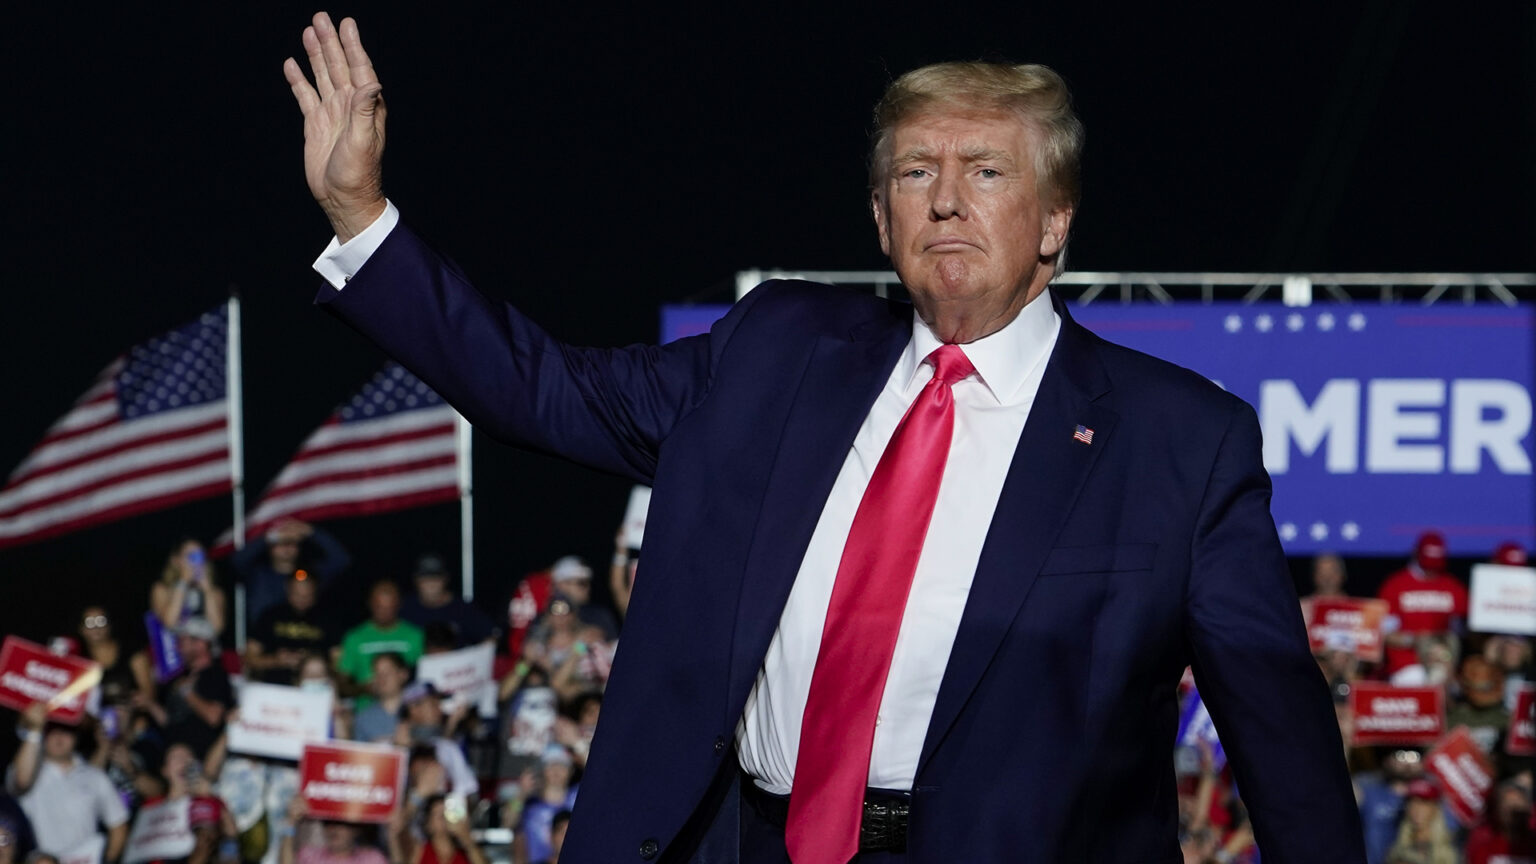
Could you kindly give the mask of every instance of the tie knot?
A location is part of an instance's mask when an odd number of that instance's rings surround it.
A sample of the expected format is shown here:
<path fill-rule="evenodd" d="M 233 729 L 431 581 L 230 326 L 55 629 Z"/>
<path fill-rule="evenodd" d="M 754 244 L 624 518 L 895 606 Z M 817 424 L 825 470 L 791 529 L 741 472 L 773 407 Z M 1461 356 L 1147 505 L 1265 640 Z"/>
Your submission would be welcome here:
<path fill-rule="evenodd" d="M 951 385 L 975 373 L 975 368 L 959 345 L 945 344 L 931 352 L 927 359 L 935 366 L 934 378 L 946 385 Z"/>

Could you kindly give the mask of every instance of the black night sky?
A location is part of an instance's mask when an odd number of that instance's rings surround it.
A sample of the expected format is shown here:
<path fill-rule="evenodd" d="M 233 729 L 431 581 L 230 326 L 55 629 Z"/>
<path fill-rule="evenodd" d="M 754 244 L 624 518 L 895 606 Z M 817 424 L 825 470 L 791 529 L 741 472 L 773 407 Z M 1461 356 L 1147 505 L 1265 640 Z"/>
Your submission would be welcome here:
<path fill-rule="evenodd" d="M 973 57 L 1047 62 L 1069 79 L 1088 130 L 1084 201 L 1073 229 L 1072 265 L 1079 270 L 1536 271 L 1536 6 L 1522 0 L 1462 4 L 1365 0 L 1359 3 L 1092 4 L 757 6 L 733 9 L 637 4 L 619 13 L 586 3 L 452 5 L 361 2 L 331 12 L 357 16 L 390 104 L 386 189 L 412 224 L 460 262 L 485 292 L 511 300 L 571 342 L 613 345 L 655 339 L 659 303 L 729 299 L 734 271 L 749 267 L 883 269 L 867 211 L 863 162 L 869 108 L 891 76 L 928 61 Z M 8 13 L 4 52 L 3 214 L 0 467 L 9 472 L 115 354 L 216 304 L 234 284 L 245 297 L 246 441 L 251 502 L 303 438 L 384 359 L 371 345 L 309 305 L 317 280 L 308 265 L 330 236 L 301 179 L 301 123 L 279 69 L 313 9 L 289 2 L 208 4 L 44 4 Z M 215 499 L 0 554 L 10 602 L 0 604 L 0 630 L 40 639 L 71 629 L 83 603 L 103 600 L 120 621 L 139 616 L 168 547 L 184 533 L 209 540 L 229 523 L 228 499 Z M 605 563 L 628 489 L 626 483 L 477 439 L 479 595 L 494 604 L 515 577 L 573 551 Z M 330 526 L 358 555 L 356 580 L 405 575 L 417 551 L 458 552 L 457 507 L 446 506 Z"/>

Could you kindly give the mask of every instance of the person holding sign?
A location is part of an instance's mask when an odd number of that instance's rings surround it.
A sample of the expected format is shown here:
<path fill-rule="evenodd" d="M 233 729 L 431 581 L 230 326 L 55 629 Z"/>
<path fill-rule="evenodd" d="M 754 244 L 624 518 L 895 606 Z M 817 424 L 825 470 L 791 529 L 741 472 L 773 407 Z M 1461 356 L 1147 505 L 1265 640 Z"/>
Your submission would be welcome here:
<path fill-rule="evenodd" d="M 721 860 L 843 864 L 863 850 L 893 860 L 1159 862 L 1178 858 L 1176 801 L 1170 793 L 1176 681 L 1191 662 L 1246 799 L 1266 864 L 1355 864 L 1363 859 L 1359 823 L 1333 707 L 1310 650 L 1272 514 L 1255 410 L 1197 374 L 1099 340 L 1048 289 L 1060 269 L 1078 199 L 1082 131 L 1063 78 L 1039 64 L 939 63 L 900 76 L 877 104 L 867 211 L 912 305 L 819 285 L 775 280 L 751 291 L 709 332 L 660 346 L 607 350 L 564 345 L 510 305 L 491 302 L 411 230 L 382 193 L 383 87 L 351 20 L 337 29 L 323 12 L 302 35 L 314 84 L 291 58 L 284 72 L 305 120 L 305 178 L 336 234 L 317 267 L 327 277 L 317 302 L 381 345 L 489 436 L 652 486 L 644 560 L 563 857 L 572 862 Z M 610 153 L 630 169 L 621 188 L 592 188 L 530 129 L 516 176 L 553 172 L 594 218 L 563 227 L 601 250 L 607 226 L 595 210 L 607 196 L 640 196 L 676 227 L 674 254 L 687 255 L 695 224 L 712 216 L 676 207 L 678 177 L 653 178 L 617 126 Z M 547 221 L 535 213 L 507 239 L 513 255 L 536 254 Z M 777 162 L 801 166 L 818 155 L 794 151 Z"/>
<path fill-rule="evenodd" d="M 127 835 L 128 813 L 107 775 L 76 753 L 78 729 L 60 723 L 46 721 L 47 705 L 38 702 L 20 713 L 18 732 L 22 742 L 6 776 L 6 789 L 17 796 L 34 830 L 38 850 L 57 856 L 67 856 L 95 846 L 101 850 L 100 828 L 106 828 L 105 861 L 116 861 L 122 852 Z"/>
<path fill-rule="evenodd" d="M 303 795 L 295 795 L 290 803 L 288 825 L 280 831 L 279 864 L 392 864 L 379 849 L 359 842 L 362 826 L 354 823 L 336 820 L 323 820 L 323 844 L 298 846 L 296 838 L 302 823 L 309 819 L 308 809 Z"/>
<path fill-rule="evenodd" d="M 203 777 L 200 764 L 189 746 L 175 742 L 168 747 L 160 771 L 164 795 L 146 800 L 136 816 L 124 858 L 124 864 L 151 862 L 158 864 L 212 864 L 223 835 L 235 836 L 234 827 L 221 800 L 212 794 Z"/>

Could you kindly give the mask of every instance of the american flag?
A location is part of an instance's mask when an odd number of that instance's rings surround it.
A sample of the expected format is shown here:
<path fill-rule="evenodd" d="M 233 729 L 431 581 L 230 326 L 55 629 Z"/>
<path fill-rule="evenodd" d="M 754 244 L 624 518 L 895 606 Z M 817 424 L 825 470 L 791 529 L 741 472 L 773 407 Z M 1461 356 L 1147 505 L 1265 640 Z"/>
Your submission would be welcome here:
<path fill-rule="evenodd" d="M 1086 444 L 1091 444 L 1093 439 L 1094 431 L 1091 429 L 1082 425 L 1077 425 L 1074 432 L 1073 439 Z"/>
<path fill-rule="evenodd" d="M 70 411 L 48 429 L 44 438 L 15 470 L 0 494 L 0 548 L 30 542 L 232 490 L 227 375 L 228 305 L 222 305 L 190 323 L 134 347 L 108 365 Z"/>
<path fill-rule="evenodd" d="M 282 519 L 315 520 L 382 513 L 449 500 L 458 497 L 457 414 L 434 391 L 398 364 L 390 363 L 333 413 L 306 441 L 265 492 L 248 519 L 246 537 L 260 536 Z M 232 549 L 232 531 L 226 531 L 215 546 L 215 555 Z"/>

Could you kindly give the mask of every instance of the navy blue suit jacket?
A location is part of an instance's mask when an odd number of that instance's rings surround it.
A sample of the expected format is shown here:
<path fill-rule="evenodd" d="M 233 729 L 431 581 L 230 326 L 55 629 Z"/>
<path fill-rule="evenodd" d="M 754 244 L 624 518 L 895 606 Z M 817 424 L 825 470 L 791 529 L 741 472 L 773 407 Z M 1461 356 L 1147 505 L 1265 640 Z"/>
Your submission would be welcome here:
<path fill-rule="evenodd" d="M 1295 594 L 1269 512 L 1270 484 L 1260 460 L 1260 431 L 1252 408 L 1191 372 L 1101 340 L 1077 324 L 1059 302 L 1063 325 L 991 524 L 921 754 L 908 830 L 911 860 L 927 862 L 1178 862 L 1176 789 L 1171 754 L 1177 719 L 1176 682 L 1191 662 L 1250 810 L 1266 864 L 1363 863 L 1359 825 L 1331 701 L 1307 644 Z M 510 307 L 476 293 L 461 273 L 401 224 L 341 293 L 324 287 L 319 302 L 388 350 L 490 436 L 653 485 L 645 554 L 562 861 L 717 860 L 696 849 L 730 848 L 735 729 L 824 502 L 864 417 L 911 335 L 912 307 L 826 286 L 780 281 L 756 288 L 706 335 L 655 348 L 591 349 L 562 345 Z M 1073 439 L 1078 424 L 1094 430 L 1091 445 Z"/>

